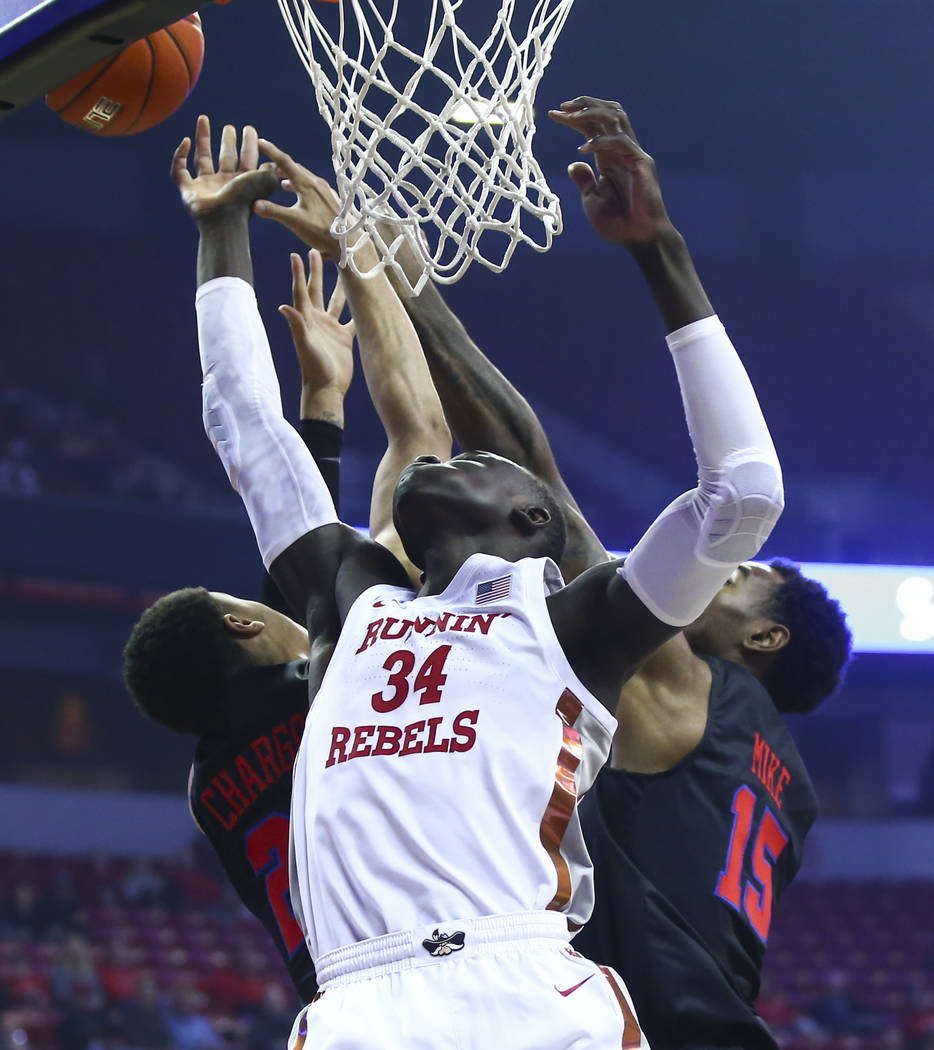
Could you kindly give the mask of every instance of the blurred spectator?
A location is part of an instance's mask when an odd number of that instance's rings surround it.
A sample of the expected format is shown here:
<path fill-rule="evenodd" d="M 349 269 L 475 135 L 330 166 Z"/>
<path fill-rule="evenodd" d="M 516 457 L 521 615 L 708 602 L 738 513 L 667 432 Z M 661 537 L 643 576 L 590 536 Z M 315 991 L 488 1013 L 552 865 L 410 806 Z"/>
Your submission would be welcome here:
<path fill-rule="evenodd" d="M 91 855 L 92 879 L 97 900 L 89 899 L 87 903 L 112 907 L 117 905 L 119 901 L 114 875 L 115 867 L 112 858 L 105 852 L 98 850 Z"/>
<path fill-rule="evenodd" d="M 787 1041 L 796 1033 L 799 1014 L 791 1004 L 785 992 L 774 988 L 768 978 L 763 978 L 759 996 L 756 1001 L 756 1011 L 780 1043 Z"/>
<path fill-rule="evenodd" d="M 153 976 L 147 974 L 139 981 L 135 994 L 129 999 L 121 1003 L 112 1011 L 110 1029 L 114 1050 L 175 1050 L 175 1039 L 166 1010 L 160 1000 L 157 982 Z"/>
<path fill-rule="evenodd" d="M 219 1050 L 223 1045 L 223 1040 L 214 1029 L 210 1021 L 203 1013 L 204 997 L 194 989 L 187 988 L 177 992 L 174 998 L 173 1007 L 168 1016 L 169 1023 L 173 1034 L 176 1050 Z"/>
<path fill-rule="evenodd" d="M 159 907 L 164 905 L 166 884 L 164 878 L 154 870 L 151 864 L 146 860 L 141 858 L 134 862 L 123 883 L 123 894 L 124 900 L 128 905 L 140 907 Z"/>
<path fill-rule="evenodd" d="M 50 1023 L 50 999 L 42 976 L 32 972 L 28 962 L 19 962 L 6 982 L 0 984 L 0 1045 L 5 1050 L 30 1050 L 32 1037 L 48 1047 L 54 1037 Z"/>
<path fill-rule="evenodd" d="M 216 903 L 221 893 L 220 881 L 201 867 L 194 847 L 188 847 L 177 856 L 177 865 L 173 871 L 173 878 L 186 904 L 200 910 L 209 908 Z M 214 854 L 209 858 L 214 862 Z"/>
<path fill-rule="evenodd" d="M 252 947 L 252 942 L 241 939 L 240 949 L 237 955 L 235 967 L 240 977 L 240 1001 L 253 1004 L 257 1004 L 261 1002 L 268 988 L 269 982 L 269 970 L 266 956 L 258 952 Z"/>
<path fill-rule="evenodd" d="M 110 959 L 108 965 L 100 967 L 99 971 L 102 983 L 108 998 L 112 1002 L 120 1002 L 132 998 L 136 993 L 144 972 L 140 965 L 146 955 L 142 949 L 133 947 L 121 940 L 112 940 L 110 947 Z"/>
<path fill-rule="evenodd" d="M 51 996 L 48 980 L 42 972 L 33 968 L 26 960 L 20 959 L 6 972 L 2 989 L 11 1008 L 22 1009 L 33 1009 L 41 1013 L 47 1014 L 51 1005 Z"/>
<path fill-rule="evenodd" d="M 280 984 L 271 982 L 266 985 L 260 1002 L 251 1013 L 247 1033 L 247 1039 L 250 1050 L 281 1050 L 286 1044 L 298 1009 Z"/>
<path fill-rule="evenodd" d="M 83 925 L 79 916 L 79 903 L 74 891 L 72 876 L 66 870 L 58 870 L 55 874 L 52 888 L 48 893 L 41 896 L 38 904 L 39 910 L 45 924 L 45 936 L 60 937 L 72 932 L 83 930 Z"/>
<path fill-rule="evenodd" d="M 905 1039 L 902 1031 L 898 1026 L 890 1025 L 883 1030 L 880 1040 L 880 1050 L 905 1050 Z"/>
<path fill-rule="evenodd" d="M 221 489 L 210 492 L 169 460 L 137 447 L 111 419 L 107 419 L 99 409 L 72 401 L 64 403 L 0 377 L 0 494 L 31 496 L 43 493 L 79 498 L 114 497 L 128 501 L 194 506 L 215 505 L 222 500 Z"/>
<path fill-rule="evenodd" d="M 849 980 L 845 971 L 834 969 L 827 974 L 827 993 L 809 1008 L 807 1014 L 818 1025 L 822 1032 L 832 1036 L 861 1036 L 877 1034 L 883 1029 L 883 1019 L 857 1000 L 848 990 Z"/>
<path fill-rule="evenodd" d="M 243 1003 L 243 980 L 240 972 L 231 965 L 230 955 L 226 951 L 216 950 L 209 955 L 209 966 L 205 967 L 198 980 L 198 988 L 209 997 L 210 1001 L 221 1011 L 231 1012 Z"/>
<path fill-rule="evenodd" d="M 93 959 L 90 947 L 83 937 L 73 933 L 64 942 L 58 962 L 49 969 L 49 978 L 54 1003 L 60 1014 L 58 1033 L 59 1050 L 86 1050 L 99 1044 L 104 1022 L 105 995 Z"/>
<path fill-rule="evenodd" d="M 903 1020 L 903 1032 L 911 1050 L 922 1047 L 928 1042 L 934 1043 L 934 990 L 922 987 L 915 990 L 911 1003 Z"/>
<path fill-rule="evenodd" d="M 18 883 L 15 888 L 11 897 L 3 902 L 1 923 L 3 928 L 16 935 L 39 938 L 46 928 L 46 921 L 40 909 L 39 897 L 34 887 L 27 883 Z"/>

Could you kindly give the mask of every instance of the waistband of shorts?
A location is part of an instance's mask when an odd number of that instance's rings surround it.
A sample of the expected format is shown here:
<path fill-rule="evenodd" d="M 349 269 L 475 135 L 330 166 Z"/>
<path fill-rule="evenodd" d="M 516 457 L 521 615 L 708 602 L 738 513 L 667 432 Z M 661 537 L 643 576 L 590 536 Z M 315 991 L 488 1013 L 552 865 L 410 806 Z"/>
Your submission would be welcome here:
<path fill-rule="evenodd" d="M 557 942 L 569 943 L 570 935 L 566 916 L 559 912 L 541 910 L 501 914 L 465 919 L 446 920 L 346 945 L 323 954 L 314 961 L 319 988 L 350 981 L 363 980 L 402 970 L 443 963 L 449 960 L 494 954 L 510 944 L 531 945 L 537 942 L 553 945 Z"/>

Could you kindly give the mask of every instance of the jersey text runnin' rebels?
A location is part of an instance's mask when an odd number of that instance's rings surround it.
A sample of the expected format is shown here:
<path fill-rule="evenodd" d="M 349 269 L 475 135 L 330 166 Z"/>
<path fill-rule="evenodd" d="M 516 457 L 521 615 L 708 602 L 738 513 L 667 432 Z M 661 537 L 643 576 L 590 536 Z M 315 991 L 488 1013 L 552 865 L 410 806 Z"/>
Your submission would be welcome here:
<path fill-rule="evenodd" d="M 580 683 L 557 641 L 546 604 L 546 591 L 562 586 L 556 567 L 546 559 L 511 562 L 477 553 L 467 560 L 441 595 L 418 597 L 410 590 L 382 585 L 365 590 L 350 610 L 321 688 L 312 704 L 295 767 L 292 809 L 292 900 L 314 958 L 339 947 L 400 930 L 446 920 L 547 909 L 563 912 L 574 927 L 587 921 L 593 905 L 592 875 L 576 812 L 576 799 L 587 790 L 608 755 L 616 720 Z"/>

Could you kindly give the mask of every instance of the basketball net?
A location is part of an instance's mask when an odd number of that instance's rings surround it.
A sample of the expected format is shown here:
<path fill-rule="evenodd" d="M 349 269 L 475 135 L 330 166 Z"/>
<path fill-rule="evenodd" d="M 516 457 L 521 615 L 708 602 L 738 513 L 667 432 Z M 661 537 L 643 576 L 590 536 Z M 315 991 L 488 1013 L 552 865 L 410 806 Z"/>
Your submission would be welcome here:
<path fill-rule="evenodd" d="M 431 0 L 430 19 L 421 52 L 394 37 L 399 0 L 278 0 L 289 34 L 313 82 L 319 111 L 331 127 L 334 169 L 341 209 L 330 230 L 341 242 L 341 263 L 366 278 L 390 266 L 413 295 L 431 278 L 441 283 L 457 282 L 474 260 L 499 273 L 507 266 L 518 242 L 546 252 L 562 228 L 560 205 L 532 154 L 535 93 L 574 0 L 502 0 L 486 41 L 477 45 L 456 21 L 464 0 Z M 415 284 L 407 280 L 395 256 L 407 235 L 423 269 Z M 367 239 L 369 235 L 382 261 L 375 268 L 361 271 L 355 257 Z M 470 0 L 471 16 L 492 0 Z M 527 20 L 516 16 L 517 3 L 529 10 Z"/>

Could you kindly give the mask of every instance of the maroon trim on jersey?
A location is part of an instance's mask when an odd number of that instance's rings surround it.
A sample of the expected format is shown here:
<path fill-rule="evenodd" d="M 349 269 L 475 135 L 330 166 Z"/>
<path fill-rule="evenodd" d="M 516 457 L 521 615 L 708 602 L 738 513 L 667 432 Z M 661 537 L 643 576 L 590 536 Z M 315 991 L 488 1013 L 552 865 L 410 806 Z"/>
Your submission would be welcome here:
<path fill-rule="evenodd" d="M 557 892 L 546 908 L 561 911 L 570 902 L 572 887 L 569 866 L 559 850 L 577 803 L 576 771 L 582 758 L 582 745 L 580 733 L 572 727 L 583 710 L 583 705 L 570 690 L 566 689 L 556 705 L 556 712 L 564 725 L 562 742 L 556 766 L 554 787 L 540 827 L 540 841 L 548 853 L 555 867 L 557 878 Z"/>
<path fill-rule="evenodd" d="M 289 1045 L 288 1050 L 303 1050 L 306 1042 L 308 1025 L 307 1012 L 311 1004 L 303 1009 L 296 1034 L 294 1042 Z M 318 1000 L 323 993 L 319 991 L 312 1000 L 312 1004 Z"/>
<path fill-rule="evenodd" d="M 620 978 L 611 968 L 600 965 L 599 969 L 610 985 L 614 993 L 623 1015 L 624 1025 L 622 1044 L 622 1050 L 638 1050 L 642 1043 L 642 1031 L 630 1005 L 620 986 Z"/>

